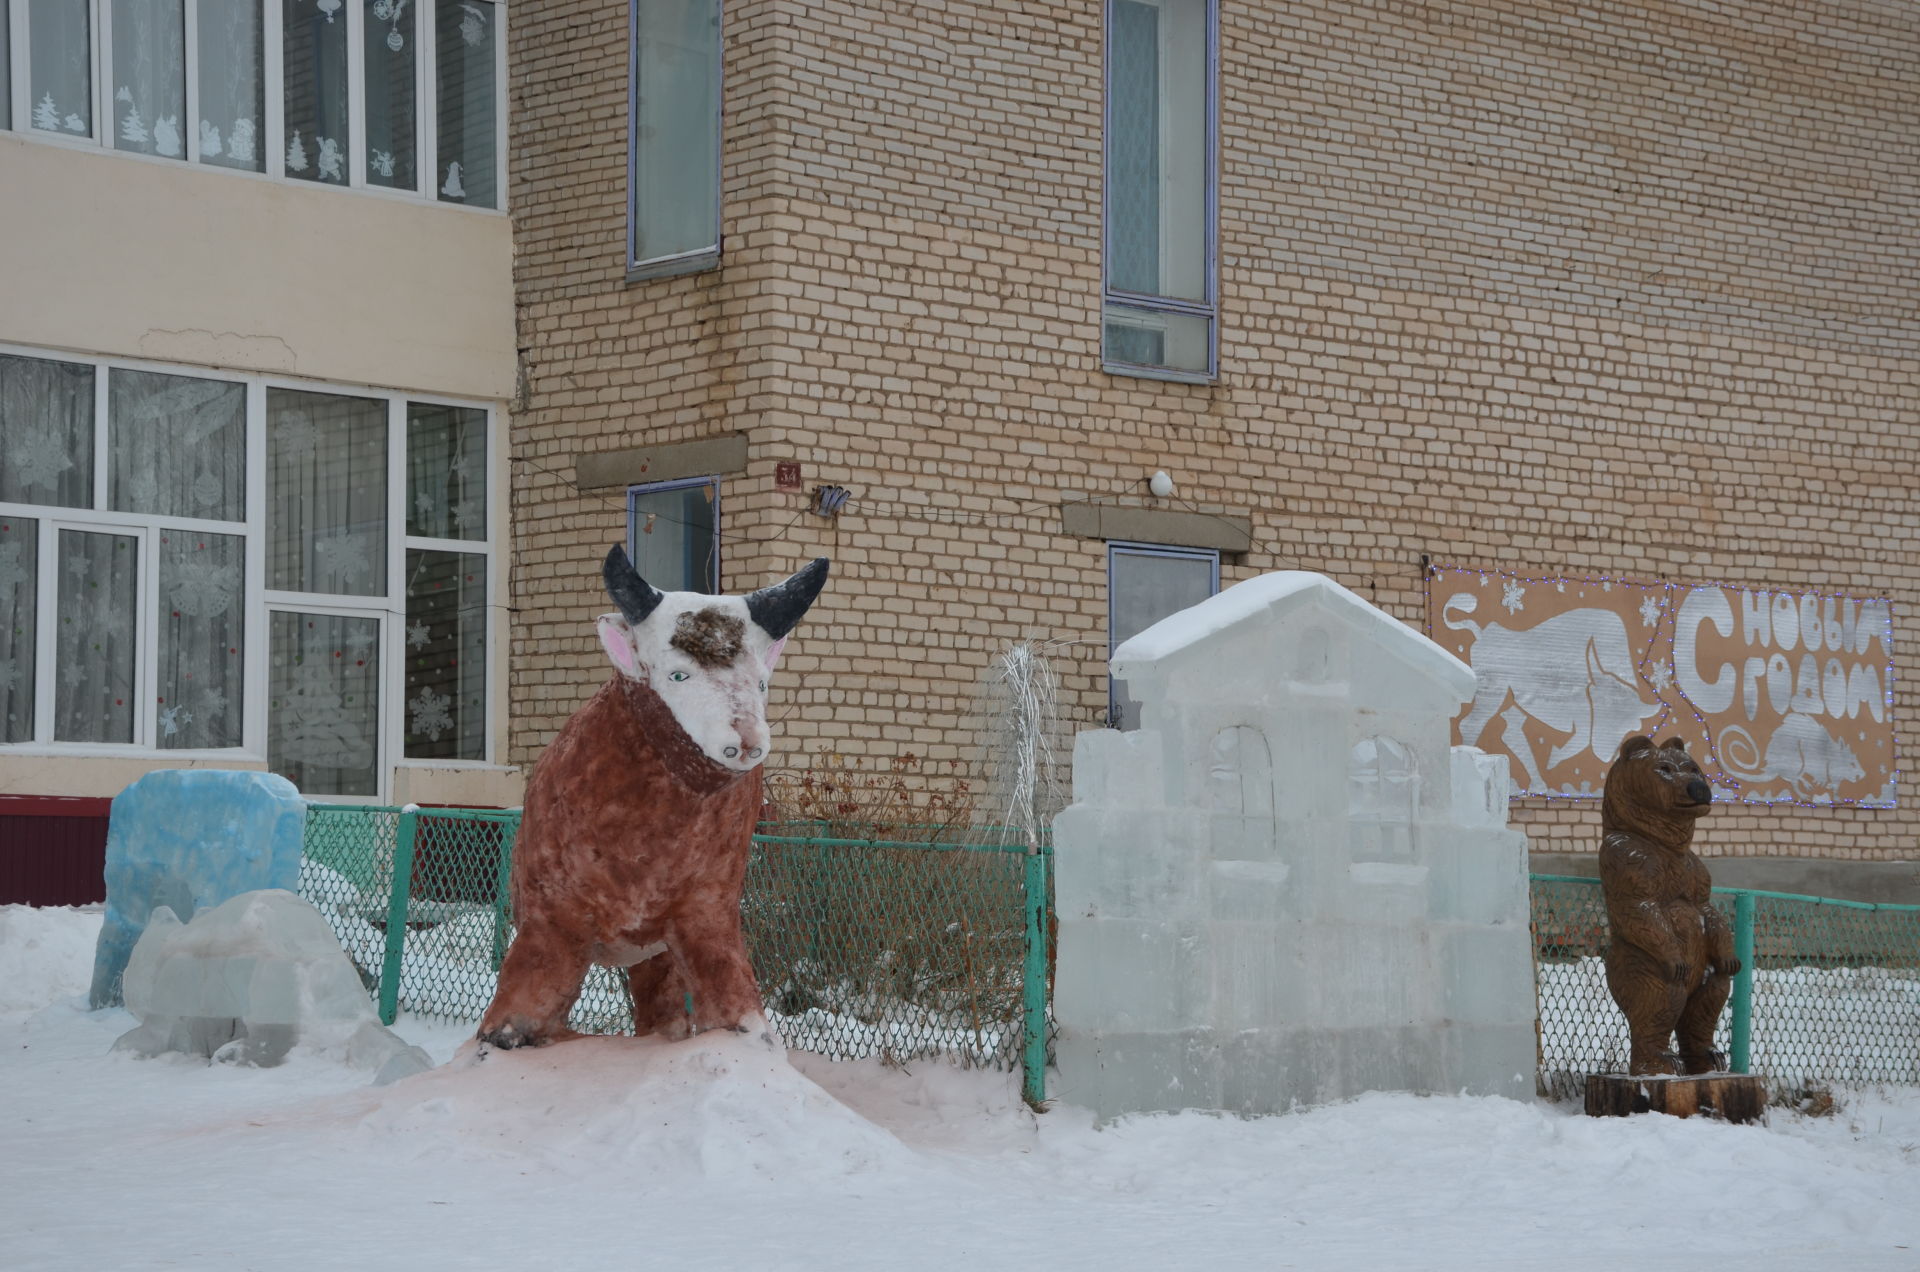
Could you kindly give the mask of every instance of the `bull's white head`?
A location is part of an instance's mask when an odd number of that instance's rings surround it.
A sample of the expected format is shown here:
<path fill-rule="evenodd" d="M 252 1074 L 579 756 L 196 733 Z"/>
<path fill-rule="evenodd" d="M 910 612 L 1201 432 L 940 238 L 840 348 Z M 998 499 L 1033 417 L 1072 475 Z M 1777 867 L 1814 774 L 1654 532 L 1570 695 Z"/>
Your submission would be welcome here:
<path fill-rule="evenodd" d="M 785 581 L 742 597 L 659 591 L 641 578 L 620 545 L 608 553 L 603 571 L 608 592 L 621 612 L 600 617 L 597 631 L 609 657 L 622 675 L 647 686 L 664 702 L 688 738 L 714 763 L 739 772 L 749 771 L 764 761 L 771 741 L 765 714 L 767 682 L 792 630 L 817 597 L 827 578 L 829 560 L 819 557 Z"/>

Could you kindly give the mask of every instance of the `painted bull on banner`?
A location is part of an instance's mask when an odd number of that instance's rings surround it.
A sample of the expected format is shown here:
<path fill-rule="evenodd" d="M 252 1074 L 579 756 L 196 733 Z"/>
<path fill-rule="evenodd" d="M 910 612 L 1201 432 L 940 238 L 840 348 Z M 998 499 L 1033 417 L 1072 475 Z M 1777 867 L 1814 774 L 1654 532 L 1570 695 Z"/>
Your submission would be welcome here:
<path fill-rule="evenodd" d="M 1478 601 L 1469 593 L 1451 596 L 1441 611 L 1447 628 L 1473 632 L 1475 639 L 1470 655 L 1478 686 L 1474 700 L 1460 727 L 1462 744 L 1473 746 L 1510 692 L 1518 711 L 1570 737 L 1550 751 L 1546 767 L 1552 768 L 1585 750 L 1599 760 L 1611 760 L 1620 741 L 1661 710 L 1661 703 L 1642 698 L 1632 650 L 1622 618 L 1611 610 L 1594 608 L 1566 611 L 1523 631 L 1454 617 L 1454 612 L 1473 613 Z M 1507 726 L 1501 739 L 1527 772 L 1527 791 L 1544 792 L 1548 787 L 1518 715 L 1511 710 L 1500 714 Z"/>
<path fill-rule="evenodd" d="M 791 632 L 822 590 L 830 564 L 822 557 L 779 584 L 739 598 L 657 590 L 642 579 L 619 546 L 605 558 L 604 581 L 620 612 L 599 619 L 599 636 L 617 674 L 563 726 L 530 776 L 512 867 L 511 892 L 518 931 L 479 1029 L 481 1042 L 503 1048 L 541 1044 L 570 1036 L 565 1024 L 590 964 L 627 969 L 637 1033 L 678 1037 L 713 1028 L 748 1029 L 763 1009 L 741 934 L 740 903 L 752 832 L 761 806 L 761 769 L 770 741 L 765 715 L 767 680 Z"/>

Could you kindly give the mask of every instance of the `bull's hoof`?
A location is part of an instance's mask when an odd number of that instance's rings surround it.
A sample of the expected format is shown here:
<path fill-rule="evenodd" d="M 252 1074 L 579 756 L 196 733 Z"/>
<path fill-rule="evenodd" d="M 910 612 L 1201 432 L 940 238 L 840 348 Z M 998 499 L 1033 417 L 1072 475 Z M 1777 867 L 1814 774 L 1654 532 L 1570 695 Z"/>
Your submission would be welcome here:
<path fill-rule="evenodd" d="M 503 1050 L 546 1045 L 549 1039 L 532 1033 L 514 1024 L 509 1023 L 489 1030 L 483 1028 L 476 1037 L 481 1044 Z"/>

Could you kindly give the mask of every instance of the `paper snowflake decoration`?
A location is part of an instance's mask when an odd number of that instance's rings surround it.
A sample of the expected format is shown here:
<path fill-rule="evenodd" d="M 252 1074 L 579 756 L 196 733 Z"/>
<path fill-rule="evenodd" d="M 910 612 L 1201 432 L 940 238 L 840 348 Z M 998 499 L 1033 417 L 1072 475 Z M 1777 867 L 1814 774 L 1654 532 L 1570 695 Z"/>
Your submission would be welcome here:
<path fill-rule="evenodd" d="M 1657 660 L 1650 665 L 1646 673 L 1649 681 L 1658 691 L 1665 692 L 1674 682 L 1675 677 L 1673 669 L 1669 663 L 1664 660 Z"/>
<path fill-rule="evenodd" d="M 209 721 L 223 717 L 228 705 L 225 693 L 216 689 L 205 689 L 198 696 L 198 703 L 201 715 Z"/>
<path fill-rule="evenodd" d="M 409 647 L 417 650 L 426 646 L 431 641 L 430 630 L 424 622 L 416 622 L 408 627 L 407 634 L 407 643 Z"/>
<path fill-rule="evenodd" d="M 1511 613 L 1518 613 L 1524 606 L 1524 597 L 1526 589 L 1515 580 L 1508 580 L 1503 584 L 1502 605 Z"/>
<path fill-rule="evenodd" d="M 23 438 L 9 444 L 10 465 L 21 482 L 29 486 L 51 485 L 60 474 L 73 467 L 73 461 L 66 449 L 50 430 L 37 430 Z"/>
<path fill-rule="evenodd" d="M 1647 595 L 1643 600 L 1640 607 L 1640 615 L 1644 626 L 1652 626 L 1658 623 L 1662 607 L 1658 599 L 1651 595 Z"/>
<path fill-rule="evenodd" d="M 0 544 L 0 597 L 27 583 L 33 575 L 24 560 L 22 544 L 17 543 Z"/>
<path fill-rule="evenodd" d="M 431 741 L 438 741 L 442 733 L 451 728 L 453 723 L 449 710 L 451 699 L 447 696 L 436 693 L 429 688 L 423 687 L 415 698 L 408 702 L 410 717 L 410 733 L 427 737 Z"/>
<path fill-rule="evenodd" d="M 372 556 L 369 536 L 345 530 L 327 538 L 316 541 L 314 548 L 316 560 L 323 570 L 330 571 L 351 585 L 359 584 L 369 577 L 372 566 Z"/>
<path fill-rule="evenodd" d="M 183 615 L 198 617 L 218 615 L 227 611 L 239 586 L 238 571 L 231 565 L 224 565 L 199 556 L 182 562 L 175 569 L 174 585 L 169 598 L 174 609 Z"/>

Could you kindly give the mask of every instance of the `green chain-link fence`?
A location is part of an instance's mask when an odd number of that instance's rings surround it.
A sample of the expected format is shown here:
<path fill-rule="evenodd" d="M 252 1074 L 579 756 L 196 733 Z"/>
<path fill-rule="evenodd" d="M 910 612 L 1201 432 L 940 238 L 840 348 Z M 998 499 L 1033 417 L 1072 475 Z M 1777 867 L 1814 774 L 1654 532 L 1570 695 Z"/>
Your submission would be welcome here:
<path fill-rule="evenodd" d="M 1776 1095 L 1786 1096 L 1810 1084 L 1920 1083 L 1920 907 L 1868 904 L 1740 889 L 1715 888 L 1714 901 L 1735 931 L 1737 953 L 1743 963 L 1714 1045 L 1728 1054 L 1731 1069 L 1763 1075 Z M 1602 960 L 1609 940 L 1604 900 L 1597 879 L 1535 874 L 1531 892 L 1539 1014 L 1539 1066 L 1542 1089 L 1553 1098 L 1578 1098 L 1588 1073 L 1625 1072 L 1628 1050 L 1625 1020 L 1609 994 Z"/>
<path fill-rule="evenodd" d="M 831 838 L 812 823 L 762 826 L 753 841 L 742 905 L 744 934 L 771 1020 L 789 1047 L 839 1058 L 878 1056 L 894 1062 L 938 1053 L 979 1065 L 1022 1070 L 1027 1097 L 1039 1101 L 1045 1061 L 1051 856 L 1049 845 L 1028 846 L 970 832 L 968 842 Z M 327 916 L 390 1024 L 399 1010 L 476 1022 L 489 1001 L 511 931 L 507 878 L 518 813 L 457 809 L 410 809 L 310 804 L 300 892 Z M 624 977 L 594 967 L 569 1022 L 584 1033 L 622 1033 L 633 1028 Z"/>

